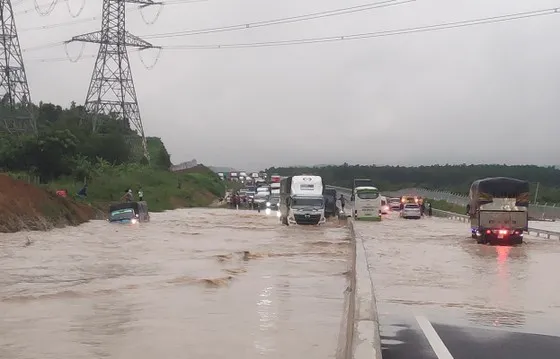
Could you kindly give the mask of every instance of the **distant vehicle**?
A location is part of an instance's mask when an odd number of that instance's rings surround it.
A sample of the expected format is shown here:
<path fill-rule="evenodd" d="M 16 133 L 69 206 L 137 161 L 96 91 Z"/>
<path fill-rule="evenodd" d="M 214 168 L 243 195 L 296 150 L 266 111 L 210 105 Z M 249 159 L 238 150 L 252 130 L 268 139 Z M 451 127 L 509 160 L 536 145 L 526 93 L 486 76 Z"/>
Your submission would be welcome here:
<path fill-rule="evenodd" d="M 323 196 L 325 201 L 325 217 L 328 218 L 332 216 L 336 216 L 338 214 L 337 205 L 337 192 L 335 189 L 331 188 L 324 188 L 323 192 Z"/>
<path fill-rule="evenodd" d="M 375 187 L 372 180 L 370 179 L 354 179 L 353 182 L 352 190 L 351 195 L 351 199 L 349 200 L 354 201 L 355 199 L 354 192 L 355 188 L 360 187 Z"/>
<path fill-rule="evenodd" d="M 256 193 L 253 198 L 255 208 L 258 208 L 263 209 L 266 207 L 266 203 L 268 202 L 270 197 L 270 193 L 268 192 L 261 191 Z"/>
<path fill-rule="evenodd" d="M 406 219 L 412 218 L 416 219 L 420 219 L 422 217 L 421 210 L 420 206 L 418 204 L 406 203 L 408 204 L 404 204 L 404 206 L 401 212 L 400 216 Z"/>
<path fill-rule="evenodd" d="M 109 206 L 108 221 L 112 223 L 125 223 L 136 224 L 140 222 L 146 222 L 150 220 L 148 209 L 147 202 L 143 201 L 139 201 L 137 202 L 125 202 L 121 203 L 113 204 Z"/>
<path fill-rule="evenodd" d="M 401 202 L 400 198 L 390 198 L 388 201 L 389 206 L 391 210 L 400 210 L 401 206 Z"/>
<path fill-rule="evenodd" d="M 388 201 L 386 197 L 385 196 L 381 196 L 381 205 L 380 210 L 381 214 L 388 214 L 390 211 L 390 206 L 388 205 Z"/>
<path fill-rule="evenodd" d="M 282 178 L 280 192 L 280 220 L 282 224 L 287 225 L 301 224 L 314 225 L 326 223 L 323 193 L 324 184 L 321 176 L 304 175 Z"/>
<path fill-rule="evenodd" d="M 270 180 L 271 183 L 280 183 L 281 179 L 281 176 L 276 174 L 275 175 L 271 175 Z"/>
<path fill-rule="evenodd" d="M 271 195 L 268 201 L 266 204 L 267 209 L 278 211 L 279 209 L 280 200 L 280 196 L 278 195 Z"/>
<path fill-rule="evenodd" d="M 406 204 L 419 204 L 419 200 L 418 196 L 407 195 L 403 195 L 402 197 L 401 195 L 401 203 Z"/>
<path fill-rule="evenodd" d="M 380 213 L 381 209 L 381 196 L 378 189 L 372 186 L 359 186 L 354 189 L 353 193 L 355 200 L 354 198 L 352 213 L 354 218 L 358 220 L 365 220 L 380 221 L 381 219 Z"/>
<path fill-rule="evenodd" d="M 523 232 L 528 230 L 529 217 L 528 212 L 530 196 L 529 182 L 518 179 L 503 177 L 481 179 L 473 182 L 469 192 L 470 201 L 466 208 L 470 218 L 472 237 L 476 239 L 478 243 L 487 243 L 495 241 L 509 241 L 513 244 L 521 244 L 523 240 Z"/>

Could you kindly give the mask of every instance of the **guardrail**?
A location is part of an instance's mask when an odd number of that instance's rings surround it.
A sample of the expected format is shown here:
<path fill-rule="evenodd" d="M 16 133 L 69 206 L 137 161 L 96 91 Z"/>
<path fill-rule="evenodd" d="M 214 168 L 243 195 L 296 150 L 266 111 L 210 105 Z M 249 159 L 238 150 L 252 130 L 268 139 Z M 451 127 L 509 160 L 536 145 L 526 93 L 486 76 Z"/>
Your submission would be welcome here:
<path fill-rule="evenodd" d="M 459 214 L 454 212 L 450 212 L 432 208 L 432 212 L 434 216 L 444 218 L 461 221 L 466 223 L 469 222 L 469 216 L 467 215 Z M 551 231 L 534 228 L 530 228 L 527 232 L 528 234 L 544 238 L 551 239 L 552 236 L 560 240 L 560 232 Z M 345 192 L 345 194 L 350 194 L 352 189 L 343 187 L 333 186 L 327 186 L 325 187 L 333 188 L 341 192 Z M 395 192 L 388 193 L 382 193 L 388 196 L 395 195 Z"/>

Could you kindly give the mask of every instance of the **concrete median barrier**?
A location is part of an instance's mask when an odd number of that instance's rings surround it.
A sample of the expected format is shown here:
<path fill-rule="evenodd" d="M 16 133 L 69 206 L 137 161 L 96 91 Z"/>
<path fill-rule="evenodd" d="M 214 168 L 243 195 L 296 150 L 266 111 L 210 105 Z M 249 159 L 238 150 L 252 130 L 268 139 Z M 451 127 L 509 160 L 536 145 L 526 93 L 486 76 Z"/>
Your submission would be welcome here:
<path fill-rule="evenodd" d="M 345 358 L 350 359 L 382 359 L 381 344 L 378 315 L 373 284 L 370 273 L 364 246 L 363 238 L 355 233 L 353 220 L 349 219 L 348 225 L 352 238 L 352 273 L 350 289 L 352 292 L 351 299 L 349 302 L 347 324 L 347 345 Z"/>

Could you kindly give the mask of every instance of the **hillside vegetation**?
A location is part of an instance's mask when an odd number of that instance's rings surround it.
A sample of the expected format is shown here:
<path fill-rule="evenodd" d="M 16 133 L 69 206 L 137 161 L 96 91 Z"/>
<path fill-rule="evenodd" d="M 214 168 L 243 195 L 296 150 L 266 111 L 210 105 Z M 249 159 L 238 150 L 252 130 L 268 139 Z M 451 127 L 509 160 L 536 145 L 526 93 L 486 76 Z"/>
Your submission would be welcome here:
<path fill-rule="evenodd" d="M 539 203 L 560 203 L 560 171 L 553 166 L 543 167 L 528 165 L 517 165 L 513 166 L 501 165 L 442 165 L 411 167 L 393 166 L 357 165 L 343 164 L 339 166 L 307 167 L 283 167 L 277 168 L 273 167 L 266 170 L 270 174 L 277 173 L 281 175 L 294 175 L 304 173 L 309 173 L 321 175 L 327 183 L 344 187 L 351 187 L 353 178 L 371 178 L 380 189 L 387 190 L 395 190 L 416 187 L 437 190 L 444 190 L 467 195 L 471 184 L 475 180 L 482 178 L 500 176 L 518 178 L 531 182 L 533 200 L 537 183 L 539 183 L 538 199 Z"/>
<path fill-rule="evenodd" d="M 113 118 L 100 116 L 97 120 L 97 129 L 93 132 L 93 123 L 82 107 L 73 105 L 68 110 L 52 104 L 40 104 L 37 108 L 37 134 L 17 135 L 0 132 L 0 171 L 36 186 L 21 186 L 22 182 L 14 181 L 22 188 L 36 188 L 29 191 L 29 198 L 22 199 L 18 191 L 10 192 L 11 185 L 0 186 L 0 194 L 5 202 L 32 201 L 36 197 L 43 204 L 38 207 L 28 206 L 5 206 L 0 217 L 0 231 L 15 227 L 6 225 L 4 218 L 21 217 L 28 222 L 33 218 L 48 217 L 50 222 L 74 224 L 83 222 L 84 212 L 92 219 L 101 211 L 105 212 L 110 202 L 119 200 L 129 187 L 136 193 L 141 187 L 151 211 L 159 211 L 181 207 L 207 206 L 217 197 L 223 195 L 224 185 L 217 175 L 203 166 L 197 166 L 197 172 L 176 173 L 170 172 L 170 156 L 160 138 L 147 137 L 147 145 L 150 156 L 150 162 L 144 157 L 141 137 Z M 77 193 L 87 182 L 88 194 L 86 199 L 77 200 Z M 67 188 L 70 197 L 62 201 L 53 191 Z M 85 212 L 63 210 L 60 206 L 68 204 L 72 208 L 90 208 Z M 27 222 L 26 228 L 36 229 L 47 228 L 39 223 L 30 226 Z M 52 217 L 55 213 L 60 217 L 58 222 Z M 7 213 L 13 208 L 13 213 Z"/>

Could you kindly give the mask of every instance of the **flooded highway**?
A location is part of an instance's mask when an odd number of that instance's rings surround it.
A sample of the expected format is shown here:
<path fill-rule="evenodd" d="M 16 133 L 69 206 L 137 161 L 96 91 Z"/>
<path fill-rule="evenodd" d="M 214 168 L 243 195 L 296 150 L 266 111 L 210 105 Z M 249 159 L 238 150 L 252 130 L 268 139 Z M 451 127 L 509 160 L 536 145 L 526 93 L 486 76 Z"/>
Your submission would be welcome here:
<path fill-rule="evenodd" d="M 384 358 L 408 358 L 412 352 L 424 352 L 416 358 L 435 358 L 425 337 L 423 322 L 437 322 L 436 331 L 452 343 L 447 346 L 454 347 L 453 358 L 526 357 L 530 354 L 540 358 L 556 358 L 560 349 L 560 329 L 558 319 L 560 315 L 560 282 L 556 279 L 559 268 L 560 245 L 557 240 L 544 240 L 527 236 L 523 245 L 517 247 L 480 245 L 472 240 L 466 223 L 438 218 L 424 218 L 420 220 L 405 220 L 392 213 L 380 223 L 369 223 L 359 222 L 355 224 L 356 235 L 361 237 L 365 246 L 376 294 L 384 346 Z M 480 343 L 495 340 L 495 345 L 500 346 L 505 338 L 504 332 L 520 332 L 550 335 L 556 338 L 551 345 L 556 348 L 553 356 L 548 352 L 528 353 L 515 349 L 513 353 L 491 350 L 485 353 L 474 352 L 469 348 L 478 348 Z M 522 338 L 516 341 L 530 347 Z M 549 348 L 544 344 L 539 344 L 539 348 Z M 464 344 L 458 344 L 458 338 L 462 339 Z"/>
<path fill-rule="evenodd" d="M 111 225 L 104 221 L 95 221 L 76 227 L 43 232 L 0 234 L 0 358 L 29 359 L 133 358 L 138 359 L 193 357 L 200 358 L 335 358 L 343 319 L 345 292 L 348 282 L 350 246 L 348 229 L 332 222 L 322 227 L 287 227 L 279 225 L 277 217 L 246 211 L 199 209 L 191 209 L 152 214 L 152 221 L 136 227 Z"/>

